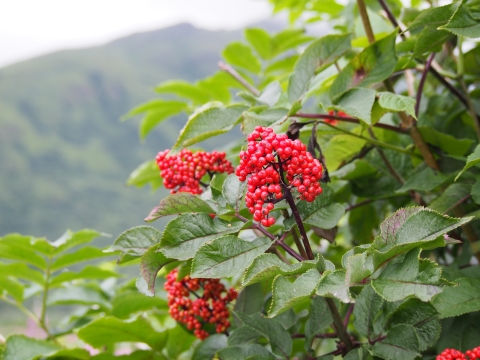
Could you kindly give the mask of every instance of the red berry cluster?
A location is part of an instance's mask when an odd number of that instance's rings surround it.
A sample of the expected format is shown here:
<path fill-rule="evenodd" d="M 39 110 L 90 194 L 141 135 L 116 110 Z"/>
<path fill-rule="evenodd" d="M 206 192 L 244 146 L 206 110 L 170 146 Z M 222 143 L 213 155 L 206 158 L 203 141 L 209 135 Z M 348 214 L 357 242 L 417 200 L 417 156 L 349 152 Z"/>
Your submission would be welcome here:
<path fill-rule="evenodd" d="M 344 116 L 348 116 L 347 114 L 342 111 L 338 111 L 337 115 L 336 112 L 333 110 L 329 110 L 328 113 L 328 115 L 335 116 L 333 115 Z M 337 120 L 333 119 L 324 119 L 324 121 L 333 125 L 335 125 L 339 122 Z"/>
<path fill-rule="evenodd" d="M 167 280 L 163 286 L 168 293 L 168 298 L 169 312 L 173 319 L 186 325 L 189 330 L 193 330 L 194 335 L 202 341 L 210 335 L 204 328 L 207 323 L 215 324 L 217 334 L 225 332 L 230 325 L 228 319 L 230 314 L 227 308 L 227 304 L 237 298 L 237 293 L 232 287 L 227 291 L 222 283 L 217 279 L 192 279 L 188 276 L 177 282 L 178 271 L 175 269 L 167 275 Z M 197 293 L 201 289 L 203 290 L 203 294 Z M 191 295 L 197 298 L 192 300 Z"/>
<path fill-rule="evenodd" d="M 179 192 L 188 192 L 194 194 L 200 194 L 203 192 L 200 181 L 207 172 L 211 174 L 216 173 L 232 173 L 234 169 L 229 161 L 225 159 L 225 153 L 215 151 L 211 153 L 201 151 L 193 153 L 187 149 L 181 150 L 178 154 L 169 156 L 169 149 L 158 153 L 156 161 L 161 172 L 160 176 L 164 179 L 163 183 L 166 189 L 172 189 L 171 194 Z"/>
<path fill-rule="evenodd" d="M 322 164 L 306 151 L 306 146 L 299 140 L 291 140 L 284 134 L 276 134 L 272 128 L 257 126 L 253 132 L 247 136 L 248 144 L 247 151 L 240 151 L 240 164 L 236 169 L 236 174 L 241 182 L 248 178 L 248 186 L 245 198 L 246 204 L 255 221 L 261 221 L 263 226 L 268 227 L 275 223 L 275 218 L 269 217 L 269 213 L 274 209 L 274 204 L 283 198 L 282 184 L 289 189 L 293 187 L 297 188 L 301 199 L 311 202 L 322 192 L 319 182 L 322 175 Z"/>
<path fill-rule="evenodd" d="M 468 360 L 466 359 L 473 360 L 480 359 L 480 346 L 468 351 L 467 350 L 465 354 L 458 350 L 450 348 L 445 349 L 441 354 L 437 355 L 436 360 Z"/>

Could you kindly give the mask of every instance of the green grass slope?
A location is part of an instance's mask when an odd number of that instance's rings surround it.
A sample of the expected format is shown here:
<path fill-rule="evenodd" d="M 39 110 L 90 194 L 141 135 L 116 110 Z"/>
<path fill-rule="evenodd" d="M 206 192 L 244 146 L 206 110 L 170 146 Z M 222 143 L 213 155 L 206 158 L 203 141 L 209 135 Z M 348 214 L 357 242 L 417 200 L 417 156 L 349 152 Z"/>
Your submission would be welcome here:
<path fill-rule="evenodd" d="M 140 224 L 150 209 L 158 203 L 161 194 L 153 194 L 147 189 L 127 188 L 125 182 L 129 173 L 140 163 L 155 156 L 158 151 L 170 147 L 185 119 L 172 119 L 167 122 L 168 127 L 151 133 L 144 144 L 140 144 L 138 136 L 138 121 L 130 120 L 121 124 L 118 119 L 131 108 L 155 96 L 151 88 L 159 82 L 170 79 L 194 80 L 215 72 L 222 48 L 230 41 L 241 37 L 241 32 L 209 31 L 197 29 L 186 23 L 161 30 L 129 36 L 99 47 L 58 52 L 0 69 L 0 235 L 15 232 L 57 238 L 67 228 L 76 229 L 88 227 L 116 235 L 127 228 Z"/>

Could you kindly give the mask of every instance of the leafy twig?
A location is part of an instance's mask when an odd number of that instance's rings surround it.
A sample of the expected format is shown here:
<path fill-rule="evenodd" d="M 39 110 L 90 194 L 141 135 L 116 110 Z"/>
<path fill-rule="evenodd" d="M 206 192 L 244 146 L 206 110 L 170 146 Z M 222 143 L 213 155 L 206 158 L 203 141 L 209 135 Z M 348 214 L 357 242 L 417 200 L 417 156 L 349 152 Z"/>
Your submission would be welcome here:
<path fill-rule="evenodd" d="M 325 298 L 326 301 L 331 313 L 333 319 L 333 323 L 336 331 L 340 340 L 344 343 L 348 351 L 352 350 L 354 346 L 344 324 L 333 299 L 331 298 Z"/>
<path fill-rule="evenodd" d="M 229 65 L 219 61 L 218 65 L 220 69 L 226 72 L 232 76 L 234 78 L 243 86 L 255 96 L 259 96 L 260 95 L 260 91 L 253 86 L 246 80 L 234 69 L 230 66 Z"/>

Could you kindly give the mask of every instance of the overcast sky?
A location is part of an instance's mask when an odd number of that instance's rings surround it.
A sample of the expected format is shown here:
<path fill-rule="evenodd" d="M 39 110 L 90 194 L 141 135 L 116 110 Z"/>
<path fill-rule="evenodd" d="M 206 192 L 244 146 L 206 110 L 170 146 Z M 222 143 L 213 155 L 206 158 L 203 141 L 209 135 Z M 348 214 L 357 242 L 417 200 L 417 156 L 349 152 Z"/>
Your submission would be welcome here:
<path fill-rule="evenodd" d="M 235 29 L 266 18 L 271 14 L 271 8 L 267 0 L 84 0 L 80 1 L 68 0 L 0 0 L 0 67 L 60 49 L 85 47 L 104 43 L 133 33 L 158 29 L 182 22 L 189 22 L 199 27 L 210 29 Z"/>

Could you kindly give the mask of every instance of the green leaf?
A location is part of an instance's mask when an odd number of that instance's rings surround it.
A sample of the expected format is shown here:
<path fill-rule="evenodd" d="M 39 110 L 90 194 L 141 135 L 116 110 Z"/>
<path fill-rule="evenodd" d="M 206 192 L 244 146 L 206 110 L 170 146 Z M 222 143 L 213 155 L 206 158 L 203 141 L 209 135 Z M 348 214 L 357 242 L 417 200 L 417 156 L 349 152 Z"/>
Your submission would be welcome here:
<path fill-rule="evenodd" d="M 434 170 L 430 167 L 426 167 L 426 168 L 410 177 L 406 180 L 402 187 L 395 191 L 398 193 L 406 192 L 410 190 L 423 191 L 431 191 L 445 182 L 449 179 L 449 176 Z"/>
<path fill-rule="evenodd" d="M 317 259 L 304 261 L 289 265 L 285 263 L 273 254 L 265 253 L 256 257 L 246 271 L 242 281 L 242 286 L 246 286 L 252 284 L 274 278 L 278 275 L 285 275 L 283 276 L 302 274 L 311 269 L 316 269 L 321 272 L 325 270 L 325 261 L 321 255 L 322 254 L 317 254 Z"/>
<path fill-rule="evenodd" d="M 412 56 L 414 58 L 426 56 L 432 52 L 437 52 L 441 51 L 443 45 L 446 41 L 452 35 L 447 31 L 437 30 L 437 26 L 426 26 L 420 33 L 415 43 L 414 50 Z"/>
<path fill-rule="evenodd" d="M 438 7 L 434 7 L 422 11 L 409 26 L 407 30 L 413 30 L 417 28 L 423 28 L 427 26 L 431 26 L 438 27 L 442 25 L 447 23 L 453 14 L 452 4 Z"/>
<path fill-rule="evenodd" d="M 367 177 L 371 175 L 375 174 L 379 171 L 367 161 L 363 159 L 359 159 L 343 166 L 336 171 L 330 174 L 331 177 L 335 177 L 342 180 L 353 180 L 364 177 Z"/>
<path fill-rule="evenodd" d="M 344 360 L 372 360 L 374 359 L 372 355 L 370 353 L 363 345 L 362 347 L 351 350 L 344 358 Z"/>
<path fill-rule="evenodd" d="M 272 38 L 273 57 L 280 54 L 287 50 L 292 49 L 300 45 L 313 39 L 312 37 L 306 36 L 304 35 L 305 31 L 304 29 L 286 29 L 274 35 Z"/>
<path fill-rule="evenodd" d="M 238 313 L 234 312 L 234 315 L 238 317 L 242 323 L 249 328 L 267 338 L 271 345 L 274 352 L 280 354 L 286 358 L 288 358 L 292 351 L 292 340 L 290 335 L 277 320 L 273 319 L 265 318 L 258 314 L 249 316 L 240 312 Z"/>
<path fill-rule="evenodd" d="M 273 317 L 287 310 L 309 298 L 315 290 L 320 280 L 321 276 L 317 269 L 311 269 L 298 277 L 293 283 L 288 280 L 288 278 L 282 275 L 277 275 L 273 281 L 272 302 L 268 314 L 269 317 Z"/>
<path fill-rule="evenodd" d="M 233 330 L 230 334 L 228 338 L 228 345 L 231 346 L 246 344 L 251 343 L 261 337 L 262 335 L 253 330 L 245 325 L 241 325 Z M 251 314 L 246 314 L 249 315 Z"/>
<path fill-rule="evenodd" d="M 411 299 L 401 304 L 401 305 L 396 309 L 391 318 L 391 322 L 390 326 L 395 326 L 401 324 L 409 324 L 414 326 L 419 342 L 419 350 L 424 351 L 436 343 L 441 331 L 441 326 L 438 314 L 434 307 L 429 303 L 423 302 L 417 299 Z"/>
<path fill-rule="evenodd" d="M 46 261 L 44 257 L 40 255 L 32 249 L 32 244 L 34 239 L 28 236 L 23 236 L 19 234 L 10 234 L 0 239 L 0 258 L 5 258 L 11 260 L 16 260 L 28 263 L 42 270 L 46 270 Z"/>
<path fill-rule="evenodd" d="M 98 266 L 90 265 L 86 265 L 80 272 L 66 271 L 60 273 L 51 277 L 51 279 L 49 287 L 52 288 L 59 285 L 64 282 L 81 279 L 105 279 L 115 277 L 120 277 L 121 275 L 115 271 L 99 268 Z"/>
<path fill-rule="evenodd" d="M 267 105 L 271 108 L 275 106 L 281 95 L 283 90 L 278 81 L 273 81 L 265 87 L 265 88 L 257 99 L 260 103 L 268 104 Z"/>
<path fill-rule="evenodd" d="M 424 140 L 429 144 L 438 147 L 443 150 L 449 154 L 453 155 L 462 156 L 466 154 L 469 150 L 474 140 L 468 139 L 458 139 L 451 135 L 442 133 L 431 127 L 427 126 L 419 126 L 418 129 Z"/>
<path fill-rule="evenodd" d="M 301 217 L 304 224 L 319 227 L 325 229 L 330 229 L 336 226 L 338 222 L 345 212 L 344 207 L 339 204 L 332 202 L 334 201 L 333 197 L 334 193 L 332 189 L 326 185 L 322 185 L 323 193 L 312 202 L 300 201 L 296 204 Z M 293 216 L 284 220 L 284 223 L 286 230 L 290 230 L 296 223 Z"/>
<path fill-rule="evenodd" d="M 247 344 L 245 345 L 240 345 L 227 347 L 218 351 L 217 354 L 222 360 L 248 360 L 246 359 L 255 360 L 276 359 L 266 348 L 260 345 L 256 344 Z"/>
<path fill-rule="evenodd" d="M 205 340 L 203 341 L 196 347 L 191 360 L 200 360 L 213 359 L 217 351 L 227 347 L 227 337 L 223 334 L 216 334 L 211 336 L 210 336 Z"/>
<path fill-rule="evenodd" d="M 446 348 L 454 348 L 464 352 L 478 346 L 478 339 L 480 339 L 480 329 L 477 324 L 480 324 L 480 314 L 478 313 L 471 313 L 460 316 L 447 318 L 442 320 L 442 333 L 440 339 L 437 341 L 436 348 L 438 354 L 442 352 Z"/>
<path fill-rule="evenodd" d="M 370 340 L 374 340 L 380 333 L 382 329 L 378 330 L 378 326 L 376 326 L 376 321 L 383 309 L 384 300 L 374 291 L 372 287 L 368 285 L 362 291 L 359 296 L 357 296 L 353 313 L 354 317 L 354 325 L 358 332 Z"/>
<path fill-rule="evenodd" d="M 92 359 L 91 355 L 90 354 L 87 350 L 78 348 L 72 348 L 70 349 L 61 349 L 49 355 L 46 359 L 48 360 L 52 359 L 63 360 L 65 359 L 72 360 L 76 359 L 81 360 L 88 360 Z"/>
<path fill-rule="evenodd" d="M 473 152 L 473 153 L 468 156 L 467 159 L 466 165 L 464 167 L 456 177 L 454 181 L 457 181 L 458 179 L 465 171 L 479 163 L 480 163 L 480 145 L 477 145 L 477 146 Z"/>
<path fill-rule="evenodd" d="M 88 229 L 84 229 L 76 232 L 72 232 L 68 230 L 58 239 L 51 244 L 57 247 L 55 254 L 58 254 L 65 251 L 77 246 L 85 244 L 90 242 L 99 236 L 105 235 L 94 230 Z"/>
<path fill-rule="evenodd" d="M 159 100 L 157 101 L 162 102 L 157 108 L 146 113 L 142 120 L 140 124 L 139 130 L 140 138 L 144 139 L 158 124 L 167 119 L 182 112 L 186 112 L 188 109 L 188 105 L 184 102 L 180 101 L 168 100 Z"/>
<path fill-rule="evenodd" d="M 145 218 L 145 221 L 150 222 L 165 216 L 187 213 L 205 213 L 210 214 L 215 213 L 214 209 L 199 197 L 190 193 L 180 192 L 181 193 L 172 194 L 161 200 L 159 205 L 152 210 L 147 218 Z"/>
<path fill-rule="evenodd" d="M 392 359 L 413 360 L 418 356 L 422 356 L 418 353 L 419 349 L 419 343 L 414 326 L 407 324 L 401 324 L 393 327 L 389 330 L 385 339 L 381 341 L 376 342 L 372 349 L 374 354 L 385 359 Z"/>
<path fill-rule="evenodd" d="M 342 111 L 346 113 L 351 116 L 356 117 L 364 122 L 365 124 L 370 125 L 372 124 L 371 117 L 372 108 L 376 98 L 376 91 L 370 89 L 360 88 L 353 88 L 343 93 L 337 100 L 336 98 L 335 105 L 331 107 L 336 110 Z"/>
<path fill-rule="evenodd" d="M 222 193 L 227 202 L 231 206 L 236 210 L 240 209 L 239 201 L 242 201 L 246 185 L 246 182 L 240 182 L 235 174 L 229 174 L 222 186 Z"/>
<path fill-rule="evenodd" d="M 474 17 L 466 5 L 464 5 L 465 1 L 463 1 L 458 5 L 456 4 L 452 6 L 454 7 L 458 6 L 453 16 L 449 19 L 448 23 L 444 25 L 439 27 L 439 29 L 443 29 L 449 31 L 454 34 L 458 36 L 465 36 L 471 38 L 476 38 L 480 37 L 480 21 Z"/>
<path fill-rule="evenodd" d="M 121 320 L 111 316 L 107 316 L 95 320 L 80 328 L 77 333 L 78 337 L 82 340 L 96 348 L 100 348 L 104 346 L 121 342 L 139 342 L 147 344 L 153 349 L 158 351 L 162 351 L 166 343 L 167 337 L 167 332 L 159 332 L 155 331 L 147 320 L 141 317 L 131 320 Z"/>
<path fill-rule="evenodd" d="M 345 303 L 354 302 L 350 294 L 349 287 L 346 283 L 346 274 L 345 270 L 341 269 L 340 270 L 330 271 L 326 271 L 323 275 L 317 289 L 316 294 L 321 296 L 328 297 L 334 297 Z"/>
<path fill-rule="evenodd" d="M 177 326 L 172 329 L 168 329 L 168 338 L 166 346 L 167 353 L 171 359 L 177 359 L 181 353 L 189 350 L 193 343 L 196 339 L 192 334 L 186 331 L 182 326 L 177 324 Z"/>
<path fill-rule="evenodd" d="M 170 94 L 174 94 L 180 97 L 188 99 L 192 101 L 196 104 L 203 104 L 211 100 L 211 98 L 207 91 L 197 86 L 181 80 L 171 80 L 162 83 L 155 88 L 155 92 L 163 94 L 165 93 Z"/>
<path fill-rule="evenodd" d="M 338 58 L 350 49 L 351 34 L 345 35 L 327 35 L 310 44 L 301 55 L 296 63 L 292 74 L 290 77 L 288 87 L 288 97 L 291 103 L 292 103 L 303 97 L 308 90 L 309 83 L 316 74 L 334 62 Z"/>
<path fill-rule="evenodd" d="M 87 305 L 99 305 L 106 309 L 110 308 L 110 304 L 102 291 L 98 287 L 91 285 L 67 285 L 56 289 L 49 293 L 47 304 L 50 306 L 59 305 L 74 305 L 78 304 Z"/>
<path fill-rule="evenodd" d="M 0 277 L 0 294 L 6 291 L 8 295 L 9 295 L 20 304 L 23 300 L 24 292 L 24 287 L 20 281 L 19 281 L 14 277 L 8 277 L 1 274 Z"/>
<path fill-rule="evenodd" d="M 471 191 L 466 192 L 468 193 L 461 194 L 464 196 L 457 196 L 457 202 L 459 198 L 460 199 L 461 199 L 466 196 L 471 192 L 472 199 L 473 199 L 476 204 L 480 204 L 480 180 L 479 180 L 471 187 Z M 469 185 L 467 184 L 462 184 L 467 186 L 464 187 L 468 189 Z M 454 184 L 457 185 L 463 185 L 461 184 Z"/>
<path fill-rule="evenodd" d="M 11 276 L 22 279 L 31 281 L 41 285 L 43 285 L 45 281 L 43 274 L 31 268 L 27 264 L 21 263 L 11 263 L 7 264 L 3 263 L 0 263 L 0 276 Z"/>
<path fill-rule="evenodd" d="M 127 180 L 127 185 L 131 186 L 142 187 L 150 183 L 152 189 L 156 189 L 162 185 L 162 180 L 159 175 L 160 173 L 157 164 L 155 160 L 148 160 L 137 167 L 129 176 Z"/>
<path fill-rule="evenodd" d="M 292 55 L 273 62 L 267 66 L 265 70 L 265 74 L 278 73 L 282 73 L 280 74 L 286 73 L 290 74 L 293 70 L 294 66 L 297 61 L 299 57 L 298 55 Z"/>
<path fill-rule="evenodd" d="M 415 249 L 407 253 L 403 262 L 394 264 L 390 262 L 379 277 L 371 281 L 371 285 L 376 292 L 385 299 L 392 302 L 402 300 L 408 297 L 416 297 L 423 301 L 430 301 L 433 296 L 441 292 L 445 283 L 441 278 L 441 268 L 435 263 L 426 259 L 419 259 L 420 249 Z"/>
<path fill-rule="evenodd" d="M 243 105 L 231 105 L 226 107 L 222 106 L 210 107 L 206 109 L 200 108 L 193 114 L 189 118 L 186 124 L 180 133 L 179 137 L 172 150 L 172 153 L 180 149 L 194 144 L 207 139 L 230 131 L 238 122 L 243 112 L 249 108 Z"/>
<path fill-rule="evenodd" d="M 403 111 L 415 118 L 416 118 L 415 112 L 415 108 L 416 100 L 410 97 L 396 94 L 389 92 L 379 92 L 378 97 L 379 105 L 383 108 L 387 109 L 390 111 L 399 112 Z"/>
<path fill-rule="evenodd" d="M 104 257 L 112 256 L 114 254 L 106 253 L 100 249 L 96 247 L 90 246 L 81 248 L 73 253 L 69 253 L 61 255 L 55 260 L 51 266 L 51 271 L 55 271 L 66 267 L 75 264 L 86 261 Z"/>
<path fill-rule="evenodd" d="M 186 260 L 193 257 L 198 249 L 204 244 L 219 237 L 229 234 L 237 233 L 245 224 L 239 221 L 231 223 L 216 217 L 213 220 L 208 214 L 202 213 L 196 214 L 182 214 L 175 219 L 168 223 L 164 230 L 163 236 L 160 243 L 159 249 L 166 257 L 182 260 Z"/>
<path fill-rule="evenodd" d="M 459 286 L 447 288 L 440 294 L 434 297 L 432 301 L 432 304 L 439 313 L 441 318 L 456 316 L 471 312 L 478 311 L 480 310 L 480 279 L 468 278 L 461 278 L 456 280 Z"/>
<path fill-rule="evenodd" d="M 245 37 L 250 44 L 261 57 L 265 60 L 269 60 L 272 55 L 272 46 L 270 36 L 265 30 L 258 28 L 249 28 L 244 31 Z"/>
<path fill-rule="evenodd" d="M 158 297 L 147 297 L 135 290 L 136 291 L 129 291 L 120 293 L 115 296 L 112 301 L 112 306 L 111 315 L 112 315 L 118 318 L 125 319 L 129 318 L 133 314 L 143 311 L 146 311 L 152 309 L 167 309 L 168 305 L 166 300 Z"/>
<path fill-rule="evenodd" d="M 192 265 L 191 278 L 213 278 L 230 277 L 240 273 L 249 266 L 255 257 L 265 252 L 272 244 L 270 240 L 266 238 L 258 238 L 250 242 L 245 241 L 233 235 L 227 235 L 216 239 L 202 246 L 195 255 Z"/>
<path fill-rule="evenodd" d="M 229 64 L 245 69 L 255 74 L 259 73 L 261 69 L 261 65 L 260 61 L 256 58 L 251 49 L 251 48 L 244 44 L 239 42 L 232 42 L 223 50 L 222 55 Z"/>
<path fill-rule="evenodd" d="M 234 308 L 235 312 L 241 312 L 250 315 L 262 311 L 263 307 L 264 293 L 261 284 L 256 283 L 245 287 L 241 290 L 235 303 Z"/>
<path fill-rule="evenodd" d="M 158 243 L 159 243 L 162 237 L 162 232 L 150 226 L 138 226 L 125 231 L 115 240 L 113 245 L 107 250 L 108 252 L 119 251 L 123 253 L 138 256 L 143 255 L 149 248 Z"/>
<path fill-rule="evenodd" d="M 146 251 L 141 258 L 140 270 L 141 276 L 145 282 L 146 286 L 145 288 L 139 287 L 137 281 L 137 288 L 144 294 L 148 296 L 154 296 L 155 292 L 155 282 L 157 275 L 158 271 L 164 266 L 174 261 L 175 260 L 167 258 L 164 254 L 159 251 L 159 245 L 155 245 Z"/>
<path fill-rule="evenodd" d="M 284 108 L 275 108 L 271 109 L 267 109 L 258 114 L 252 111 L 247 111 L 243 113 L 242 133 L 249 134 L 254 131 L 256 126 L 260 126 L 269 127 L 274 123 L 283 119 L 286 119 L 288 112 L 288 110 Z"/>
<path fill-rule="evenodd" d="M 352 59 L 348 65 L 341 70 L 330 89 L 330 95 L 331 99 L 336 99 L 351 88 L 358 87 L 365 87 L 387 79 L 393 72 L 397 63 L 397 58 L 395 54 L 395 41 L 397 34 L 397 29 L 388 36 L 370 45 L 364 50 Z"/>
<path fill-rule="evenodd" d="M 344 161 L 349 159 L 358 153 L 363 148 L 366 143 L 365 140 L 360 139 L 349 135 L 337 135 L 332 137 L 324 149 L 322 146 L 323 154 L 327 160 L 327 167 L 329 170 L 333 170 L 337 169 L 340 164 Z"/>
<path fill-rule="evenodd" d="M 55 352 L 60 349 L 59 345 L 47 341 L 29 338 L 23 335 L 12 335 L 7 338 L 6 345 L 3 355 L 3 360 L 32 360 L 42 356 L 47 356 Z"/>
<path fill-rule="evenodd" d="M 306 322 L 305 327 L 305 348 L 307 351 L 312 347 L 312 343 L 315 337 L 315 335 L 320 333 L 326 329 L 333 321 L 331 314 L 325 299 L 319 296 L 314 296 L 311 301 L 310 305 L 310 309 L 309 316 Z"/>
<path fill-rule="evenodd" d="M 458 183 L 454 183 L 456 184 L 451 184 L 443 191 L 441 195 L 429 204 L 430 208 L 437 211 L 441 213 L 446 213 L 455 206 L 456 203 L 461 199 L 469 195 L 472 188 L 471 184 Z"/>

